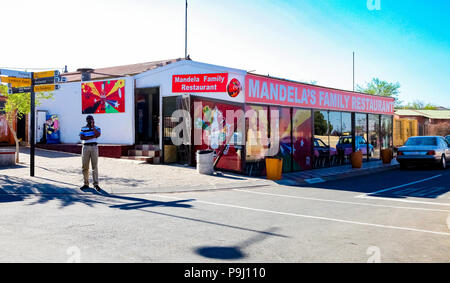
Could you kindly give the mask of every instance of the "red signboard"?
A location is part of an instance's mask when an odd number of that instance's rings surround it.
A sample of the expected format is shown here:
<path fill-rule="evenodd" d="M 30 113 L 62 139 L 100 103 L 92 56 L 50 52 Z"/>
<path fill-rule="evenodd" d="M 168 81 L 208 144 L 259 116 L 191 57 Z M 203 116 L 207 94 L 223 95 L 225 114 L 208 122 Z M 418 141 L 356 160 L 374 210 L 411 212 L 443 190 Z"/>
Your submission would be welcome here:
<path fill-rule="evenodd" d="M 199 74 L 177 75 L 172 76 L 172 93 L 190 93 L 213 92 L 227 92 L 228 77 L 228 73 L 218 73 L 214 74 Z"/>
<path fill-rule="evenodd" d="M 394 98 L 376 96 L 346 91 L 291 82 L 254 75 L 246 75 L 246 81 L 245 96 L 246 102 L 261 103 L 273 105 L 280 105 L 305 108 L 324 109 L 331 110 L 379 114 L 394 115 Z"/>

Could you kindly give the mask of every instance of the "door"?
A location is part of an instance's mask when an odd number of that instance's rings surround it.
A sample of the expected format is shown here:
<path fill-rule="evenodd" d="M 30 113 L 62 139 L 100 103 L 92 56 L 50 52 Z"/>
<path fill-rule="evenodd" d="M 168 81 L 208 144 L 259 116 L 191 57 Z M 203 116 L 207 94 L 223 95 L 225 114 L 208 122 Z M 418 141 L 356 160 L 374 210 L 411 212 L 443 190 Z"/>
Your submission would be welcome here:
<path fill-rule="evenodd" d="M 159 144 L 159 129 L 160 125 L 159 96 L 159 88 L 148 88 L 144 89 L 137 89 L 135 97 L 135 128 L 136 144 Z"/>

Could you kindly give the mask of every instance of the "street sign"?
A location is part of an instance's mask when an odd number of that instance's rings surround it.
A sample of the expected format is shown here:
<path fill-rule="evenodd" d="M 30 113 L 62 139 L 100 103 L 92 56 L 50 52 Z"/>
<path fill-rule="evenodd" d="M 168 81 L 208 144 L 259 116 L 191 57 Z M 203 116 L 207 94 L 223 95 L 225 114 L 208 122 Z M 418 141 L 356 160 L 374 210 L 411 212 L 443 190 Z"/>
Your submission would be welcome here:
<path fill-rule="evenodd" d="M 59 89 L 59 85 L 55 85 L 49 84 L 51 85 L 37 85 L 34 87 L 34 91 L 37 92 L 44 92 L 53 91 Z"/>
<path fill-rule="evenodd" d="M 55 71 L 50 71 L 38 72 L 34 73 L 34 79 L 39 79 L 44 78 L 55 77 L 60 76 L 60 72 L 57 70 L 53 70 Z"/>
<path fill-rule="evenodd" d="M 0 75 L 11 77 L 20 78 L 26 78 L 31 79 L 31 73 L 20 71 L 10 70 L 4 69 L 0 69 Z"/>
<path fill-rule="evenodd" d="M 57 90 L 59 89 L 59 85 L 37 85 L 35 86 L 34 87 L 34 92 L 45 92 Z M 33 88 L 30 85 L 29 87 L 25 87 L 11 88 L 8 89 L 8 94 L 27 93 L 31 93 L 31 92 Z"/>
<path fill-rule="evenodd" d="M 30 86 L 28 87 L 11 88 L 8 89 L 8 94 L 27 93 L 30 93 L 32 91 L 32 87 Z"/>
<path fill-rule="evenodd" d="M 45 77 L 47 78 L 42 78 L 36 79 L 34 80 L 34 84 L 37 85 L 52 84 L 59 83 L 60 81 L 60 77 Z"/>
<path fill-rule="evenodd" d="M 31 79 L 22 78 L 6 77 L 0 77 L 0 80 L 1 82 L 11 84 L 12 87 L 22 87 L 31 86 Z"/>

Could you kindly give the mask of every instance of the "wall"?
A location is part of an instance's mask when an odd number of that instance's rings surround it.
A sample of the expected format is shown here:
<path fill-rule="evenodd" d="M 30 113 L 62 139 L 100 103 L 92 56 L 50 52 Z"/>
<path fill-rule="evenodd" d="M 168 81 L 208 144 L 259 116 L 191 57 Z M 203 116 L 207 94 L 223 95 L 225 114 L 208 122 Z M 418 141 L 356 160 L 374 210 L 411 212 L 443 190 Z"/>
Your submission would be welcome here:
<path fill-rule="evenodd" d="M 79 133 L 80 128 L 86 124 L 86 115 L 82 115 L 81 92 L 81 82 L 70 83 L 62 84 L 60 89 L 54 92 L 54 99 L 44 101 L 36 110 L 46 110 L 50 114 L 54 114 L 59 115 L 61 127 L 61 143 L 80 143 Z M 97 114 L 93 115 L 97 126 L 101 127 L 102 135 L 97 141 L 102 144 L 119 144 L 130 145 L 134 144 L 134 79 L 130 77 L 116 79 L 125 79 L 125 113 L 107 114 Z"/>
<path fill-rule="evenodd" d="M 243 88 L 239 95 L 233 98 L 226 93 L 192 93 L 192 95 L 231 102 L 238 103 L 244 103 L 245 99 L 245 79 L 246 71 L 242 70 L 213 65 L 192 61 L 182 61 L 140 74 L 135 76 L 136 80 L 136 88 L 160 87 L 160 122 L 162 119 L 162 104 L 163 100 L 162 97 L 175 96 L 181 95 L 181 93 L 172 93 L 172 75 L 193 74 L 222 73 L 228 73 L 228 80 L 235 78 L 239 80 Z M 160 146 L 162 143 L 162 129 L 160 129 Z"/>

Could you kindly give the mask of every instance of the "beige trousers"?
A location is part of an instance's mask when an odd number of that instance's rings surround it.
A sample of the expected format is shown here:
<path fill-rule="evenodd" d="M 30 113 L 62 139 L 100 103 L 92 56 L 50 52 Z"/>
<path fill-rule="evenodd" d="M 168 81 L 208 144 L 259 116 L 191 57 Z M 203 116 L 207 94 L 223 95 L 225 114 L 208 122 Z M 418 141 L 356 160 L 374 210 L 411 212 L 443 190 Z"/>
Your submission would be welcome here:
<path fill-rule="evenodd" d="M 94 186 L 99 184 L 98 177 L 98 146 L 83 146 L 82 151 L 82 169 L 84 181 L 84 185 L 90 186 L 89 185 L 89 164 L 91 161 L 92 168 L 93 182 Z"/>

